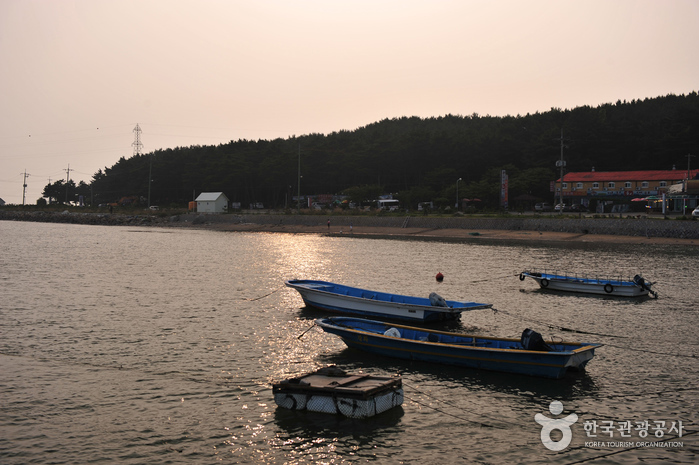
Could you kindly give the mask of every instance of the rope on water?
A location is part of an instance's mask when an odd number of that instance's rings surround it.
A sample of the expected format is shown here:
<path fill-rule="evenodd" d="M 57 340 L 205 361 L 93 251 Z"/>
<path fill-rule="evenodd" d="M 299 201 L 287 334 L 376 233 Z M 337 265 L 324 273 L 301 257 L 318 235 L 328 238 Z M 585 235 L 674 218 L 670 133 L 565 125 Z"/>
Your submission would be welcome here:
<path fill-rule="evenodd" d="M 605 337 L 618 338 L 628 338 L 629 336 L 612 335 L 578 330 L 555 325 L 537 320 L 518 317 L 506 311 L 493 308 L 494 313 L 502 313 L 513 318 L 537 323 L 537 324 L 562 331 L 593 335 Z M 627 350 L 653 354 L 689 358 L 699 358 L 696 354 L 682 354 L 661 352 L 645 349 L 640 349 L 631 347 L 605 343 L 606 346 Z"/>
<path fill-rule="evenodd" d="M 253 301 L 259 300 L 273 294 L 283 288 L 284 287 L 279 287 L 271 292 L 262 296 L 251 299 L 245 298 L 242 300 Z"/>
<path fill-rule="evenodd" d="M 683 354 L 660 352 L 654 351 L 646 349 L 638 349 L 630 347 L 620 346 L 612 344 L 605 344 L 606 346 L 613 347 L 621 349 L 634 351 L 653 354 L 658 355 L 672 356 L 676 357 L 693 358 L 699 358 L 696 354 Z"/>
<path fill-rule="evenodd" d="M 612 335 L 608 334 L 599 333 L 583 331 L 556 325 L 538 320 L 529 318 L 520 317 L 506 311 L 493 308 L 494 313 L 502 313 L 506 315 L 519 320 L 532 322 L 544 326 L 562 331 L 583 334 L 595 335 L 599 336 L 617 338 L 628 338 L 629 336 Z"/>
<path fill-rule="evenodd" d="M 510 274 L 502 276 L 493 277 L 486 279 L 471 281 L 470 280 L 469 284 L 475 284 L 480 283 L 508 278 L 519 275 L 519 273 L 514 273 L 516 274 Z"/>
<path fill-rule="evenodd" d="M 687 387 L 677 387 L 669 388 L 664 390 L 648 392 L 630 393 L 610 394 L 605 397 L 607 399 L 617 398 L 640 397 L 657 397 L 669 393 L 674 393 L 688 391 L 695 391 L 699 390 L 699 386 L 691 386 Z"/>
<path fill-rule="evenodd" d="M 420 390 L 413 386 L 408 384 L 403 381 L 403 386 L 407 387 L 435 401 L 443 403 L 452 407 L 478 416 L 487 418 L 495 422 L 506 423 L 504 420 L 493 418 L 483 414 L 452 405 L 448 402 L 436 398 Z M 473 423 L 472 420 L 446 411 L 442 409 L 428 405 L 418 400 L 411 398 L 404 394 L 405 398 L 424 407 L 430 408 L 441 413 L 463 421 Z M 494 425 L 485 423 L 479 421 L 476 423 L 480 426 L 494 428 Z"/>

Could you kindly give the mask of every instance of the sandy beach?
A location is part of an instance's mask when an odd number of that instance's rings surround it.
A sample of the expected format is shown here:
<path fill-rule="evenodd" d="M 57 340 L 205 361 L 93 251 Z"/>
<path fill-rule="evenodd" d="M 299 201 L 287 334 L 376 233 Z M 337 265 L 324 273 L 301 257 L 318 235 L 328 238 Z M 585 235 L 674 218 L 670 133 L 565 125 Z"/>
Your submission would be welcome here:
<path fill-rule="evenodd" d="M 190 223 L 175 223 L 167 226 L 190 227 L 234 232 L 237 231 L 273 233 L 314 234 L 336 236 L 375 238 L 395 238 L 429 240 L 460 241 L 533 241 L 566 243 L 577 242 L 639 244 L 650 245 L 678 245 L 695 246 L 699 245 L 699 240 L 691 239 L 656 237 L 570 233 L 566 232 L 493 230 L 445 229 L 435 229 L 355 226 L 350 231 L 348 227 L 318 225 L 314 226 L 282 224 L 255 224 L 251 223 L 233 224 L 211 223 L 194 225 Z"/>
<path fill-rule="evenodd" d="M 327 236 L 451 241 L 455 242 L 492 241 L 535 241 L 553 243 L 621 243 L 626 244 L 699 246 L 696 222 L 686 222 L 654 220 L 649 228 L 645 222 L 630 228 L 631 222 L 607 223 L 606 229 L 577 223 L 572 226 L 564 220 L 558 224 L 547 221 L 526 225 L 520 221 L 482 222 L 480 229 L 468 228 L 479 226 L 479 220 L 466 224 L 462 222 L 451 222 L 448 218 L 425 222 L 413 221 L 412 227 L 402 220 L 396 222 L 389 218 L 378 221 L 374 218 L 358 218 L 353 221 L 345 217 L 330 217 L 330 226 L 326 223 L 325 218 L 308 216 L 294 219 L 271 215 L 224 215 L 177 215 L 171 216 L 52 212 L 18 212 L 0 211 L 0 220 L 51 222 L 115 226 L 141 226 L 171 228 L 192 228 L 236 232 L 284 233 L 291 234 L 315 234 Z M 612 234 L 622 232 L 634 232 L 634 235 Z M 493 224 L 503 227 L 499 229 L 491 228 Z M 610 234 L 600 232 L 610 230 Z M 588 228 L 597 232 L 588 232 Z"/>

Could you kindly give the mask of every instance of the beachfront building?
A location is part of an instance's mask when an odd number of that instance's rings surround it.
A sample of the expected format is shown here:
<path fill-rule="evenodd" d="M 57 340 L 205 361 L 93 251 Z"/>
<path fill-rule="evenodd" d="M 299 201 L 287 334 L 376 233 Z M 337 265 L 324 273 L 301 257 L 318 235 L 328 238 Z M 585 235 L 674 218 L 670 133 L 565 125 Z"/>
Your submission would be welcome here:
<path fill-rule="evenodd" d="M 633 202 L 641 202 L 640 207 L 662 208 L 663 197 L 666 202 L 665 207 L 671 211 L 679 212 L 696 206 L 699 192 L 694 192 L 694 181 L 699 182 L 699 169 L 691 170 L 662 170 L 598 172 L 593 169 L 589 172 L 570 172 L 555 181 L 555 197 L 557 202 L 562 194 L 564 204 L 571 205 L 579 204 L 588 207 L 591 211 L 600 213 L 633 210 Z M 638 200 L 645 199 L 645 203 Z"/>
<path fill-rule="evenodd" d="M 195 199 L 196 205 L 196 211 L 199 213 L 224 213 L 228 211 L 228 207 L 229 199 L 221 192 L 203 192 Z"/>

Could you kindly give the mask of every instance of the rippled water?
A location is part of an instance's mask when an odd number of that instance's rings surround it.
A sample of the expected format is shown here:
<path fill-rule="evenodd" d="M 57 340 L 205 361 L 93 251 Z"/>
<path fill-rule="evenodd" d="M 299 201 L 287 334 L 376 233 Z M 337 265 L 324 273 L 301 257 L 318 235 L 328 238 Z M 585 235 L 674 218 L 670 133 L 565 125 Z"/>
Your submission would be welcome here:
<path fill-rule="evenodd" d="M 449 243 L 319 236 L 1 222 L 0 282 L 3 297 L 0 307 L 0 463 L 320 463 L 367 462 L 389 463 L 536 462 L 571 463 L 620 452 L 590 463 L 632 463 L 661 460 L 692 464 L 696 459 L 699 364 L 697 271 L 699 252 L 696 247 L 664 246 L 576 245 Z M 283 286 L 284 279 L 322 279 L 397 293 L 423 295 L 436 291 L 446 298 L 492 302 L 499 311 L 475 310 L 445 328 L 515 338 L 528 326 L 545 336 L 604 343 L 585 373 L 549 380 L 373 357 L 347 349 L 341 341 L 314 328 L 301 336 L 322 313 L 303 308 L 299 294 Z M 330 364 L 374 374 L 402 373 L 407 397 L 403 406 L 367 420 L 349 420 L 330 415 L 277 409 L 270 383 Z M 660 299 L 628 300 L 541 292 L 531 280 L 519 281 L 518 272 L 530 267 L 633 275 L 639 272 L 656 284 Z M 660 448 L 586 447 L 583 421 L 683 421 L 682 447 Z M 541 426 L 533 420 L 537 413 L 546 414 L 553 399 L 578 416 L 571 445 L 560 453 L 547 450 L 540 441 Z M 614 434 L 611 441 L 641 441 L 636 432 L 629 440 Z M 433 278 L 441 270 L 446 280 L 438 285 Z"/>

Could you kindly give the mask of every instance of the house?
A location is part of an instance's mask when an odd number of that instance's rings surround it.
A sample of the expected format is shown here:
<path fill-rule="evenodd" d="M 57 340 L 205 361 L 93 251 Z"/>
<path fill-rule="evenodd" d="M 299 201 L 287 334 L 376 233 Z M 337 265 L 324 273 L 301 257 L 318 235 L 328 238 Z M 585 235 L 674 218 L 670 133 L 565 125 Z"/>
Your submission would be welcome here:
<path fill-rule="evenodd" d="M 678 184 L 687 184 L 689 180 L 699 179 L 699 169 L 691 170 L 660 170 L 597 172 L 593 170 L 589 172 L 575 172 L 567 173 L 555 182 L 555 197 L 557 202 L 562 193 L 563 203 L 590 205 L 590 203 L 607 204 L 628 204 L 633 198 L 661 197 L 665 194 L 667 200 L 672 191 L 671 186 Z"/>
<path fill-rule="evenodd" d="M 228 211 L 228 205 L 229 201 L 225 194 L 221 192 L 203 192 L 195 199 L 196 205 L 196 211 L 199 213 L 224 213 Z"/>

